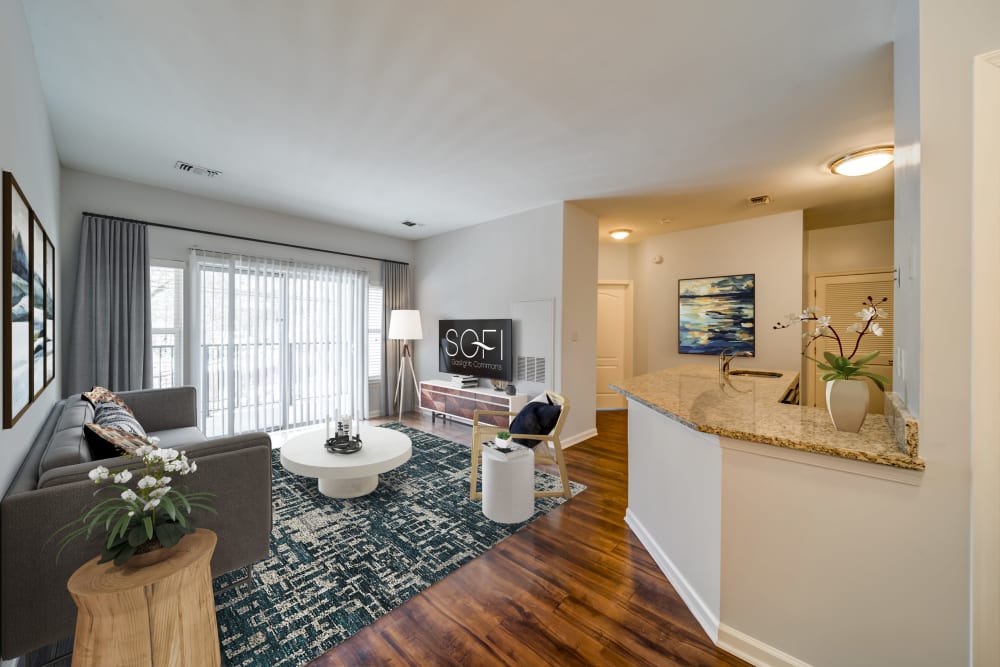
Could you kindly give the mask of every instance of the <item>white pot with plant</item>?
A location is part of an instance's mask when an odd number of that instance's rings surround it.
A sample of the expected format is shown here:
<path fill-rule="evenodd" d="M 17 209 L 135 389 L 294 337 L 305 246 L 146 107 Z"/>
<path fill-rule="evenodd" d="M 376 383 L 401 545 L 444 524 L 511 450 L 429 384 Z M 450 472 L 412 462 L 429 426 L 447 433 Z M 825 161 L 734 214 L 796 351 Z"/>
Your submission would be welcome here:
<path fill-rule="evenodd" d="M 887 316 L 887 312 L 882 306 L 888 299 L 884 296 L 877 304 L 870 295 L 856 314 L 860 321 L 847 326 L 847 332 L 857 334 L 850 354 L 845 354 L 844 341 L 832 325 L 830 316 L 820 314 L 816 307 L 808 307 L 800 314 L 790 314 L 786 320 L 775 325 L 774 329 L 784 329 L 797 322 L 816 322 L 815 329 L 802 334 L 805 341 L 802 355 L 815 362 L 820 370 L 824 372 L 821 379 L 827 382 L 826 389 L 827 408 L 835 427 L 841 431 L 858 432 L 865 421 L 869 399 L 868 378 L 883 392 L 890 379 L 865 368 L 880 354 L 877 350 L 858 356 L 862 338 L 869 334 L 881 337 L 884 332 L 877 320 Z M 806 354 L 809 347 L 821 338 L 829 338 L 836 342 L 839 355 L 829 351 L 824 352 L 825 363 Z"/>
<path fill-rule="evenodd" d="M 498 449 L 509 449 L 511 445 L 511 433 L 506 430 L 500 430 L 495 437 L 495 443 Z"/>

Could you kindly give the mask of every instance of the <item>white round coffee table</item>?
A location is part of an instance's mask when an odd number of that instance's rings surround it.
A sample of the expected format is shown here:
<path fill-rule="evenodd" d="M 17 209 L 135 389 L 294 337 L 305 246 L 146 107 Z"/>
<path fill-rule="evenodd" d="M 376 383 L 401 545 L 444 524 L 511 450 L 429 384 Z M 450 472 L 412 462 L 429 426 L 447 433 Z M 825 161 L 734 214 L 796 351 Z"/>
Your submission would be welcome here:
<path fill-rule="evenodd" d="M 410 459 L 412 451 L 410 438 L 402 433 L 389 429 L 362 424 L 359 429 L 363 445 L 360 451 L 352 454 L 336 454 L 325 451 L 325 428 L 313 430 L 291 438 L 280 447 L 280 459 L 284 468 L 290 472 L 307 477 L 317 478 L 319 491 L 326 496 L 334 498 L 353 498 L 363 496 L 375 490 L 378 484 L 378 475 L 398 467 Z"/>

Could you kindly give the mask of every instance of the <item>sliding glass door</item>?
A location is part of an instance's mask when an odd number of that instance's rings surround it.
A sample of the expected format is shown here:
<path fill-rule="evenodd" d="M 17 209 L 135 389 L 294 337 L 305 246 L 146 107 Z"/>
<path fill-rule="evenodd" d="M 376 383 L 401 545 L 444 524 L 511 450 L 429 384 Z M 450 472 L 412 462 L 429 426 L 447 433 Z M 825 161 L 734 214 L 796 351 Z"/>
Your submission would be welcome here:
<path fill-rule="evenodd" d="M 194 251 L 191 258 L 195 321 L 196 380 L 199 390 L 199 419 L 207 436 L 259 430 L 275 430 L 321 423 L 338 414 L 367 415 L 367 273 L 252 257 Z"/>

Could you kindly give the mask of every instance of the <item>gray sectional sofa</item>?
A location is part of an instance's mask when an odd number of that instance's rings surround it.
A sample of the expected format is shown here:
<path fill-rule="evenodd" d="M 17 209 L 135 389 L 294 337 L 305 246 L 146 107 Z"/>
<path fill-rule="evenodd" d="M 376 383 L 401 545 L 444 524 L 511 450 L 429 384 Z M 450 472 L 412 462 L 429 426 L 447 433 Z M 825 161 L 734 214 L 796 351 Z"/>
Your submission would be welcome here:
<path fill-rule="evenodd" d="M 78 540 L 68 545 L 57 561 L 58 541 L 49 539 L 53 532 L 79 516 L 80 510 L 94 501 L 95 484 L 86 475 L 98 464 L 111 468 L 140 464 L 134 457 L 94 461 L 82 426 L 93 418 L 93 406 L 78 395 L 56 403 L 0 505 L 0 654 L 5 658 L 13 658 L 73 634 L 77 610 L 66 588 L 69 577 L 79 566 L 100 553 L 100 536 L 88 542 Z M 271 525 L 271 449 L 269 436 L 262 432 L 207 440 L 197 427 L 196 394 L 194 387 L 177 388 L 119 393 L 148 433 L 160 438 L 160 446 L 185 450 L 199 469 L 184 481 L 193 490 L 213 492 L 217 515 L 202 511 L 194 515 L 196 526 L 215 530 L 219 539 L 212 561 L 213 577 L 247 566 L 268 556 Z"/>

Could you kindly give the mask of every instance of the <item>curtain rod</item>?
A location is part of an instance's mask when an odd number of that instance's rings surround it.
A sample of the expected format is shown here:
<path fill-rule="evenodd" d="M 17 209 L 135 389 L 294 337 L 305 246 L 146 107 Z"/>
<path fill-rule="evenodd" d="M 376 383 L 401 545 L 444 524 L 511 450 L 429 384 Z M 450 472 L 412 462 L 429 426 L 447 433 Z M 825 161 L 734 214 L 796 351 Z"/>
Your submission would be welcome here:
<path fill-rule="evenodd" d="M 155 223 L 141 220 L 95 213 L 85 211 L 81 214 L 85 216 L 97 217 L 175 230 L 222 237 L 274 245 L 298 249 L 352 257 L 404 265 L 408 267 L 409 263 L 400 261 L 346 252 L 323 249 L 294 244 L 218 232 L 202 230 L 193 228 L 162 223 Z"/>

